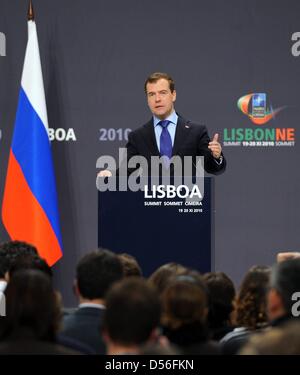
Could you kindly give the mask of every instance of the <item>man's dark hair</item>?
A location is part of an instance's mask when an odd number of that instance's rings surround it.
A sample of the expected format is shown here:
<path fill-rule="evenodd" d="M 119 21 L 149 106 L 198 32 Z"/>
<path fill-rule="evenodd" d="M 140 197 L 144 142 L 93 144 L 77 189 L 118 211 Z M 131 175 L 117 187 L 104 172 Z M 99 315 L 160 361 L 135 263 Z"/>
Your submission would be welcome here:
<path fill-rule="evenodd" d="M 80 294 L 85 298 L 90 299 L 105 298 L 106 293 L 113 283 L 119 280 L 123 277 L 123 267 L 117 255 L 110 251 L 105 249 L 99 249 L 90 253 L 89 253 L 82 258 L 77 265 L 76 274 L 77 283 Z"/>
<path fill-rule="evenodd" d="M 156 83 L 158 80 L 163 79 L 167 80 L 169 84 L 170 91 L 173 92 L 175 89 L 175 83 L 171 76 L 169 74 L 160 72 L 154 72 L 156 73 L 152 73 L 146 80 L 144 86 L 144 90 L 147 95 L 147 84 L 150 83 Z"/>
<path fill-rule="evenodd" d="M 230 319 L 230 315 L 233 310 L 233 304 L 235 296 L 235 289 L 234 285 L 232 281 L 225 273 L 221 272 L 211 272 L 204 275 L 203 278 L 207 286 L 208 291 L 209 309 L 208 320 L 210 328 L 218 328 L 222 326 L 227 323 Z"/>
<path fill-rule="evenodd" d="M 36 247 L 28 243 L 20 241 L 7 241 L 9 242 L 2 243 L 0 246 L 0 252 L 2 252 L 6 254 L 11 256 L 20 255 L 31 254 L 38 255 L 38 251 L 37 251 Z"/>
<path fill-rule="evenodd" d="M 37 256 L 38 254 L 37 249 L 32 245 L 25 242 L 19 241 L 8 241 L 0 245 L 0 278 L 4 278 L 6 272 L 8 272 L 12 263 L 16 261 L 16 259 L 22 256 L 28 255 Z"/>
<path fill-rule="evenodd" d="M 292 305 L 296 302 L 292 300 L 292 295 L 296 292 L 300 292 L 300 258 L 283 261 L 275 265 L 272 270 L 271 279 L 271 285 L 280 295 L 282 299 L 283 304 L 287 314 L 291 314 Z"/>
<path fill-rule="evenodd" d="M 113 342 L 123 345 L 138 345 L 146 342 L 149 338 L 153 330 L 159 325 L 161 309 L 158 296 L 156 292 L 152 287 L 148 285 L 146 281 L 140 278 L 131 277 L 123 280 L 113 286 L 107 296 L 106 303 L 106 308 L 104 318 L 104 329 L 107 333 Z"/>
<path fill-rule="evenodd" d="M 28 253 L 28 254 L 23 255 L 19 256 L 11 262 L 9 271 L 9 275 L 10 279 L 17 271 L 28 269 L 31 269 L 40 270 L 51 278 L 52 278 L 53 275 L 51 267 L 49 266 L 45 260 L 41 258 L 37 255 L 33 255 Z"/>

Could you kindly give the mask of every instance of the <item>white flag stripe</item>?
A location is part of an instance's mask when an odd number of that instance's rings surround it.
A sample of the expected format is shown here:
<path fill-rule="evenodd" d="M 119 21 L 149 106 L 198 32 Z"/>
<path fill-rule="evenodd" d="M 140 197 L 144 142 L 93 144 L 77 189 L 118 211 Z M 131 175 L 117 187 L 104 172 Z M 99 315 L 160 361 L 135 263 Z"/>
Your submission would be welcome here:
<path fill-rule="evenodd" d="M 48 121 L 47 114 L 43 80 L 40 59 L 38 40 L 37 36 L 36 25 L 34 21 L 28 21 L 28 39 L 22 76 L 21 85 L 25 92 L 31 104 L 43 123 L 43 124 L 48 132 Z"/>

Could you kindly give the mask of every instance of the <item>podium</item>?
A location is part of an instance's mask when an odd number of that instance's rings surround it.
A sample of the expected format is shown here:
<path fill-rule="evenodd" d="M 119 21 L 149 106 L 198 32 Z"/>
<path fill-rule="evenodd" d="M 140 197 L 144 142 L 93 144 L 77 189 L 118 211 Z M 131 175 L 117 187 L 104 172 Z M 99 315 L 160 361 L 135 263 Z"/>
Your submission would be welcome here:
<path fill-rule="evenodd" d="M 202 206 L 185 206 L 185 199 L 175 199 L 182 202 L 182 206 L 165 206 L 163 203 L 171 199 L 153 199 L 152 201 L 161 201 L 161 205 L 151 206 L 145 205 L 146 200 L 143 191 L 110 191 L 98 192 L 98 245 L 118 253 L 127 253 L 135 257 L 141 266 L 144 276 L 147 277 L 160 266 L 166 263 L 175 262 L 197 270 L 203 273 L 214 270 L 214 194 L 213 177 L 204 177 L 204 196 L 202 200 Z"/>

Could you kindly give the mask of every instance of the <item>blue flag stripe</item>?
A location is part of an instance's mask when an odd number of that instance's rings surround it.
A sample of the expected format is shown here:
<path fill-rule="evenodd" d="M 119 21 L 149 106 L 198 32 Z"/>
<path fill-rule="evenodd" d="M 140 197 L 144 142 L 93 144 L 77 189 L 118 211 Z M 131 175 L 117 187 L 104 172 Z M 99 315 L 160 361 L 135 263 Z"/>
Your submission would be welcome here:
<path fill-rule="evenodd" d="M 19 94 L 19 100 L 15 124 L 15 129 L 12 144 L 12 150 L 17 160 L 20 165 L 26 180 L 33 194 L 39 202 L 50 222 L 62 249 L 62 240 L 59 226 L 57 202 L 53 164 L 51 156 L 50 144 L 47 132 L 42 122 L 29 101 L 22 87 Z"/>

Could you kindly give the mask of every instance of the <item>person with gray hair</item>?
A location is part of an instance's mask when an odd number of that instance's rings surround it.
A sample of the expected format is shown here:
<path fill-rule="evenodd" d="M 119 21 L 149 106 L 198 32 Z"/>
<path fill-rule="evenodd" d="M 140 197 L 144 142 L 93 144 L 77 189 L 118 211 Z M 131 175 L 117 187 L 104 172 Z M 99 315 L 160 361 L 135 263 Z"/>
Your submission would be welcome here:
<path fill-rule="evenodd" d="M 239 354 L 242 355 L 300 355 L 300 322 L 296 321 L 292 321 L 281 327 L 274 328 L 266 332 L 255 335 L 251 337 L 249 341 Z"/>
<path fill-rule="evenodd" d="M 290 259 L 277 264 L 273 267 L 271 275 L 271 286 L 268 295 L 267 307 L 269 320 L 272 326 L 278 326 L 295 317 L 293 314 L 293 306 L 296 302 L 293 298 L 294 293 L 300 292 L 300 258 L 295 259 Z"/>

